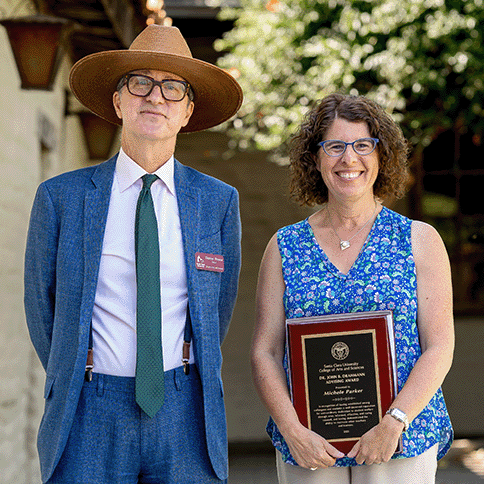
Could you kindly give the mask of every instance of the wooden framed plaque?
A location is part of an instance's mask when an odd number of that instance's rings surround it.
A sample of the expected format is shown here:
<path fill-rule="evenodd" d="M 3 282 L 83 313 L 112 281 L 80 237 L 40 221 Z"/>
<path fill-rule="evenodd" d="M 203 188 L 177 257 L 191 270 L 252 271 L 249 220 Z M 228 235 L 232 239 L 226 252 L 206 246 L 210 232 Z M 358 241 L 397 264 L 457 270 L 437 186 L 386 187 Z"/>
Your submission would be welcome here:
<path fill-rule="evenodd" d="M 349 452 L 358 439 L 381 420 L 395 398 L 397 391 L 397 380 L 393 320 L 392 311 L 373 311 L 319 316 L 286 320 L 286 329 L 289 352 L 289 370 L 292 401 L 301 423 L 322 436 L 343 453 Z"/>

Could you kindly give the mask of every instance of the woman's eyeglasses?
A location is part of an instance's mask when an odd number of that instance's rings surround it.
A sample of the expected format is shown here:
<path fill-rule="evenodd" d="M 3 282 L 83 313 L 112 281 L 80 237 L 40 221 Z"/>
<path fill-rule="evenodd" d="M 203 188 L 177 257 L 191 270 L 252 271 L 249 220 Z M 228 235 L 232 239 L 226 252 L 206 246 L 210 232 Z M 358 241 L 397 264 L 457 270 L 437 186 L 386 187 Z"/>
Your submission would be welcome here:
<path fill-rule="evenodd" d="M 321 146 L 326 154 L 333 157 L 341 156 L 345 153 L 347 146 L 351 146 L 356 153 L 360 155 L 368 155 L 372 153 L 376 147 L 380 139 L 374 138 L 362 138 L 356 140 L 352 142 L 345 142 L 341 140 L 328 140 L 318 143 L 319 146 Z"/>

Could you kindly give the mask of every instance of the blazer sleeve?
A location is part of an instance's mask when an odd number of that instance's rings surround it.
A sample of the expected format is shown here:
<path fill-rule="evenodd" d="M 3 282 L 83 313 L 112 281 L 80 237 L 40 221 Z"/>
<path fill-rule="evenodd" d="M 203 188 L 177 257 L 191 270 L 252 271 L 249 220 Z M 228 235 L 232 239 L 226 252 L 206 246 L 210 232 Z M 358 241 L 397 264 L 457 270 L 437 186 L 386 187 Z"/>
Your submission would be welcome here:
<path fill-rule="evenodd" d="M 222 343 L 227 333 L 231 317 L 235 306 L 241 263 L 241 226 L 239 206 L 239 198 L 237 190 L 233 188 L 231 197 L 229 201 L 227 210 L 222 224 L 221 235 L 224 259 L 224 271 L 222 275 L 221 287 L 219 299 L 220 335 L 220 343 Z"/>
<path fill-rule="evenodd" d="M 24 280 L 24 302 L 26 319 L 32 342 L 43 366 L 47 367 L 51 344 L 55 306 L 57 242 L 59 229 L 59 225 L 53 202 L 46 186 L 43 184 L 38 187 L 31 214 L 26 246 Z"/>

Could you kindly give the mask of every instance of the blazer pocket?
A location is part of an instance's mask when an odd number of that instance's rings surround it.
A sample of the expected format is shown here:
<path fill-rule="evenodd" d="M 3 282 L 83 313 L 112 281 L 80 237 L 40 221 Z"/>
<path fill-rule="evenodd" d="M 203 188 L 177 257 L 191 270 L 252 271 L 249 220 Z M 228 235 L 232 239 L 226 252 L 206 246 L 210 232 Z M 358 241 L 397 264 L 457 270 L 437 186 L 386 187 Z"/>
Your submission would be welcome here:
<path fill-rule="evenodd" d="M 46 376 L 46 380 L 44 390 L 44 399 L 48 399 L 51 395 L 53 386 L 55 379 L 55 377 L 51 376 Z"/>

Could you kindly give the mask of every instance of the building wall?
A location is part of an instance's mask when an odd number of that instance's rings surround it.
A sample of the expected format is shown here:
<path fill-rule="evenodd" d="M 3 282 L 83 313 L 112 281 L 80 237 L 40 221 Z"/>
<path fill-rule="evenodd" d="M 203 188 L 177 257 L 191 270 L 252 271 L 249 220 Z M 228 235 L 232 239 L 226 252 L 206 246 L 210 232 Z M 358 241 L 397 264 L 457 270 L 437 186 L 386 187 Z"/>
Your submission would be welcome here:
<path fill-rule="evenodd" d="M 56 174 L 85 164 L 86 152 L 78 120 L 64 118 L 64 88 L 66 84 L 69 65 L 64 62 L 58 75 L 55 88 L 52 92 L 24 91 L 19 89 L 20 81 L 5 30 L 0 27 L 0 77 L 2 84 L 0 91 L 0 167 L 2 175 L 2 183 L 0 192 L 0 306 L 0 481 L 5 484 L 29 484 L 40 482 L 35 441 L 43 405 L 43 393 L 44 373 L 28 337 L 23 308 L 23 267 L 26 236 L 31 206 L 38 184 L 43 180 Z"/>

